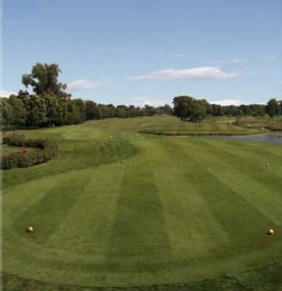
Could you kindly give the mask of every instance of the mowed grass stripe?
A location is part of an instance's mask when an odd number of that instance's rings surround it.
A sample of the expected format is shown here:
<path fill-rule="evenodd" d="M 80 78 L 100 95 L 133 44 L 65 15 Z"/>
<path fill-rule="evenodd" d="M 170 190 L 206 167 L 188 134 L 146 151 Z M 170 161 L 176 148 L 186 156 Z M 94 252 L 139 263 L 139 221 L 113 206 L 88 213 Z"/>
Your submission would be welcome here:
<path fill-rule="evenodd" d="M 178 147 L 174 148 L 169 145 L 168 147 L 167 139 L 160 139 L 153 141 L 151 139 L 151 145 L 147 145 L 147 155 L 158 187 L 165 213 L 167 224 L 169 228 L 170 239 L 173 250 L 174 260 L 182 261 L 184 259 L 189 264 L 195 262 L 195 257 L 199 262 L 201 257 L 213 257 L 215 248 L 215 240 L 218 242 L 216 248 L 222 248 L 228 241 L 226 233 L 221 231 L 220 225 L 202 197 L 194 187 L 186 178 L 187 165 L 180 163 L 183 158 L 182 153 L 178 151 Z"/>
<path fill-rule="evenodd" d="M 261 212 L 265 216 L 272 220 L 274 226 L 281 225 L 282 215 L 281 208 L 282 196 L 280 192 L 275 191 L 261 180 L 254 178 L 254 173 L 258 171 L 261 175 L 261 171 L 262 171 L 269 175 L 269 168 L 267 168 L 260 162 L 266 160 L 268 155 L 267 153 L 258 155 L 255 151 L 246 152 L 245 147 L 242 147 L 235 143 L 228 144 L 232 153 L 233 163 L 231 157 L 226 158 L 221 149 L 225 148 L 225 141 L 212 141 L 207 139 L 199 141 L 199 156 L 195 158 L 203 157 L 202 162 L 203 161 L 202 165 L 208 169 L 219 179 L 235 192 L 242 196 L 242 198 L 247 200 Z M 247 175 L 246 173 L 242 172 L 240 167 L 241 163 L 240 156 L 243 156 L 243 160 L 248 157 L 251 169 L 248 170 L 252 175 Z M 280 182 L 280 177 L 276 175 L 273 176 Z M 216 148 L 213 148 L 214 144 L 217 144 Z M 214 167 L 209 167 L 212 163 Z M 218 158 L 219 154 L 222 158 Z"/>
<path fill-rule="evenodd" d="M 37 218 L 34 216 L 25 216 L 27 210 L 35 207 L 44 197 L 47 191 L 51 190 L 53 186 L 50 182 L 49 178 L 39 179 L 38 183 L 34 183 L 34 181 L 26 183 L 24 187 L 20 186 L 15 187 L 8 189 L 8 193 L 3 196 L 3 236 L 6 238 L 3 242 L 4 247 L 3 254 L 5 260 L 6 250 L 10 247 L 16 245 L 16 250 L 21 249 L 25 246 L 33 247 L 31 246 L 34 245 L 34 238 L 27 240 L 25 231 L 28 225 L 33 225 L 35 228 L 37 225 Z M 61 182 L 66 181 L 70 178 L 61 176 L 58 178 Z M 18 252 L 13 252 L 9 254 L 15 254 Z M 56 179 L 52 182 L 56 183 Z M 46 213 L 47 206 L 44 211 Z M 4 188 L 4 194 L 6 191 Z M 14 244 L 10 244 L 11 241 Z"/>
<path fill-rule="evenodd" d="M 282 186 L 282 180 L 280 175 L 275 172 L 266 171 L 265 163 L 261 163 L 257 162 L 254 156 L 250 157 L 245 151 L 240 148 L 240 143 L 238 144 L 225 143 L 223 144 L 219 142 L 214 142 L 207 139 L 204 141 L 210 145 L 210 151 L 220 153 L 221 157 L 228 163 L 232 164 L 234 168 L 238 169 L 243 174 L 247 176 L 251 177 L 271 189 L 275 192 L 280 193 Z M 267 155 L 265 158 L 267 159 Z"/>
<path fill-rule="evenodd" d="M 78 176 L 88 175 L 88 179 L 87 183 L 81 192 L 79 200 L 69 213 L 67 217 L 60 224 L 60 228 L 54 234 L 48 244 L 48 246 L 58 249 L 63 249 L 70 252 L 71 256 L 74 251 L 77 254 L 87 254 L 95 259 L 103 260 L 103 256 L 109 247 L 110 240 L 115 216 L 117 202 L 119 195 L 119 190 L 123 175 L 123 168 L 118 164 L 103 166 L 96 169 L 83 171 Z"/>
<path fill-rule="evenodd" d="M 109 257 L 116 257 L 126 261 L 127 259 L 136 261 L 136 266 L 132 266 L 133 269 L 138 266 L 138 261 L 142 263 L 152 262 L 154 257 L 158 259 L 163 260 L 161 254 L 169 254 L 171 250 L 170 242 L 163 212 L 163 206 L 161 202 L 158 190 L 149 164 L 145 156 L 141 155 L 125 163 L 124 175 L 120 190 L 120 195 L 117 206 L 116 215 L 111 241 L 111 246 L 108 251 Z M 121 260 L 120 265 L 123 265 Z"/>
<path fill-rule="evenodd" d="M 75 203 L 79 196 L 73 194 L 78 186 L 70 183 L 75 180 L 76 174 L 75 172 L 67 176 L 59 175 L 56 177 L 52 177 L 52 181 L 48 178 L 35 181 L 29 182 L 23 187 L 15 195 L 9 194 L 5 196 L 5 209 L 9 210 L 4 214 L 6 218 L 5 225 L 10 227 L 4 232 L 5 238 L 5 245 L 3 253 L 3 257 L 5 262 L 5 267 L 13 266 L 13 268 L 28 268 L 28 265 L 44 265 L 48 261 L 47 265 L 53 269 L 57 265 L 52 261 L 57 260 L 58 251 L 47 249 L 48 239 L 60 224 Z M 20 201 L 25 207 L 16 211 L 15 207 L 8 206 L 10 205 L 15 206 L 14 201 Z M 28 225 L 32 225 L 36 231 L 32 234 L 28 234 L 24 231 Z M 62 189 L 67 190 L 67 192 L 63 194 Z M 10 238 L 14 244 L 9 244 Z M 71 185 L 65 189 L 64 185 Z M 17 191 L 18 187 L 13 187 Z M 5 260 L 9 256 L 9 261 Z"/>
<path fill-rule="evenodd" d="M 206 201 L 209 207 L 221 225 L 221 231 L 226 233 L 231 243 L 228 247 L 221 249 L 217 249 L 215 252 L 218 257 L 223 257 L 227 255 L 236 255 L 247 252 L 252 250 L 254 246 L 258 249 L 266 246 L 265 235 L 265 225 L 272 225 L 273 221 L 265 216 L 239 194 L 223 183 L 212 173 L 212 170 L 207 170 L 206 166 L 210 163 L 204 165 L 200 161 L 205 159 L 205 155 L 199 158 L 197 151 L 199 145 L 195 144 L 195 140 L 186 140 L 187 147 L 182 146 L 183 141 L 179 140 L 179 143 L 175 141 L 169 143 L 173 150 L 177 150 L 182 154 L 183 158 L 180 163 L 187 163 L 186 178 Z M 220 160 L 220 153 L 218 157 Z"/>
<path fill-rule="evenodd" d="M 55 183 L 53 187 L 44 193 L 44 196 L 38 201 L 30 207 L 15 220 L 15 227 L 18 228 L 19 226 L 32 224 L 37 229 L 35 239 L 37 243 L 46 246 L 48 245 L 48 240 L 51 236 L 59 227 L 68 214 L 80 198 L 81 191 L 83 186 L 88 180 L 88 176 L 86 175 L 81 176 L 72 174 L 74 175 L 68 177 L 68 179 Z M 52 184 L 52 181 L 48 182 Z"/>
<path fill-rule="evenodd" d="M 267 155 L 258 157 L 254 154 L 248 153 L 243 149 L 241 154 L 240 148 L 236 144 L 229 146 L 230 155 L 222 150 L 221 149 L 223 146 L 218 145 L 218 141 L 203 140 L 201 143 L 202 155 L 206 155 L 206 151 L 207 149 L 216 156 L 221 154 L 221 158 L 213 162 L 218 164 L 219 168 L 212 172 L 216 175 L 230 187 L 246 199 L 272 220 L 275 225 L 281 225 L 282 217 L 281 206 L 282 208 L 282 199 L 281 188 L 279 189 L 271 184 L 281 184 L 282 177 L 276 171 L 274 175 L 268 168 L 257 159 L 267 159 Z M 246 158 L 246 154 L 249 158 L 249 165 L 247 165 Z M 243 156 L 243 160 L 240 159 L 241 155 Z"/>
<path fill-rule="evenodd" d="M 268 142 L 245 141 L 233 140 L 227 140 L 223 138 L 223 139 L 219 141 L 221 142 L 225 145 L 232 145 L 239 144 L 240 148 L 245 150 L 254 154 L 261 155 L 261 153 L 263 157 L 268 156 L 271 160 L 276 161 L 282 162 L 281 145 L 279 144 L 275 144 Z"/>
<path fill-rule="evenodd" d="M 251 164 L 256 165 L 256 168 L 259 168 L 266 172 L 264 174 L 270 173 L 273 177 L 277 176 L 282 179 L 282 170 L 281 166 L 282 162 L 281 145 L 261 143 L 256 142 L 242 141 L 218 140 L 218 143 L 213 143 L 213 140 L 205 139 L 207 143 L 217 145 L 219 146 L 220 150 L 224 150 L 233 154 L 237 154 L 243 159 L 247 161 Z"/>

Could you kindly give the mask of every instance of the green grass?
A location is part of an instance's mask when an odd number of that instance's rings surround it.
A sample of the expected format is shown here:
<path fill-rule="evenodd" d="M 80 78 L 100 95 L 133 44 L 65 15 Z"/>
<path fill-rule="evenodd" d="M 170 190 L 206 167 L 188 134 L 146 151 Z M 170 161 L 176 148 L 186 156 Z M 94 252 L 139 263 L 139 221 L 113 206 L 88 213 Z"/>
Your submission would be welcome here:
<path fill-rule="evenodd" d="M 201 123 L 182 122 L 178 118 L 174 117 L 167 116 L 166 118 L 162 117 L 155 117 L 154 124 L 147 124 L 145 128 L 140 128 L 138 132 L 143 133 L 161 135 L 181 136 L 208 135 L 241 135 L 262 133 L 266 131 L 264 128 L 258 127 L 249 127 L 242 124 L 239 126 L 235 124 L 235 118 L 221 117 L 216 118 L 214 117 L 210 117 L 205 120 Z"/>
<path fill-rule="evenodd" d="M 277 290 L 282 289 L 282 192 L 282 145 L 214 139 L 144 135 L 137 132 L 141 130 L 173 126 L 178 120 L 168 117 L 116 119 L 89 122 L 79 125 L 29 131 L 23 132 L 30 137 L 42 137 L 56 140 L 59 146 L 59 155 L 48 163 L 24 169 L 14 169 L 3 172 L 3 282 L 4 290 L 34 291 L 61 290 L 192 290 Z M 215 125 L 222 128 L 230 126 L 229 120 L 214 119 L 201 125 L 196 124 L 186 125 L 200 130 Z M 36 232 L 29 234 L 25 232 L 27 225 L 33 225 Z M 267 237 L 266 232 L 269 227 L 276 229 L 275 235 Z"/>
<path fill-rule="evenodd" d="M 250 129 L 257 130 L 262 130 L 260 131 L 266 130 L 281 134 L 282 128 L 282 118 L 279 116 L 278 116 L 270 118 L 271 117 L 237 117 L 235 123 L 239 126 Z"/>
<path fill-rule="evenodd" d="M 22 152 L 24 150 L 30 152 L 36 152 L 40 150 L 36 148 L 24 147 L 26 148 L 20 147 L 12 146 L 4 144 L 2 145 L 1 146 L 2 154 L 5 155 L 12 153 L 18 152 Z"/>

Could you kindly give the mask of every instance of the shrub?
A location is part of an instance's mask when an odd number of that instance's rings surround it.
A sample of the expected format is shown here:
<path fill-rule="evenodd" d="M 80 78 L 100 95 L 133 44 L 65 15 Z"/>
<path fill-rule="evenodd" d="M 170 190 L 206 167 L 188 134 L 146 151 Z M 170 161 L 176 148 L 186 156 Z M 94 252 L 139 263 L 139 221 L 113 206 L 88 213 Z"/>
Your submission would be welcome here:
<path fill-rule="evenodd" d="M 11 153 L 2 157 L 1 169 L 10 169 L 16 167 L 29 167 L 34 165 L 43 163 L 51 159 L 56 155 L 57 151 L 57 145 L 54 141 L 39 139 L 40 140 L 30 139 L 25 139 L 24 135 L 20 134 L 15 134 L 3 137 L 3 143 L 8 145 L 21 147 L 23 146 L 37 148 L 41 150 L 37 152 L 21 152 Z"/>

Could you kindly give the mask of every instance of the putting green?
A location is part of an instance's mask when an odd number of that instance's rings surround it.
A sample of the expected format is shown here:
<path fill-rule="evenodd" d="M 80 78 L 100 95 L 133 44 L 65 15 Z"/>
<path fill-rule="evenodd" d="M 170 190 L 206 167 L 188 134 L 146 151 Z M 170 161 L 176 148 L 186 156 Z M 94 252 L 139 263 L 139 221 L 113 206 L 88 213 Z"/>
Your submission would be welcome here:
<path fill-rule="evenodd" d="M 4 172 L 3 209 L 3 268 L 6 273 L 59 285 L 64 284 L 80 286 L 135 286 L 199 281 L 208 278 L 216 278 L 224 274 L 238 279 L 246 287 L 250 282 L 243 275 L 259 267 L 281 262 L 282 240 L 282 151 L 281 145 L 202 138 L 170 137 L 138 134 L 135 129 L 140 128 L 151 119 L 136 118 L 133 122 L 128 120 L 89 122 L 82 125 L 32 131 L 28 132 L 29 137 L 42 136 L 55 139 L 59 145 L 59 156 L 46 164 L 24 169 L 14 169 Z M 276 231 L 272 236 L 265 235 L 270 227 Z M 34 233 L 26 233 L 27 226 L 34 226 Z"/>

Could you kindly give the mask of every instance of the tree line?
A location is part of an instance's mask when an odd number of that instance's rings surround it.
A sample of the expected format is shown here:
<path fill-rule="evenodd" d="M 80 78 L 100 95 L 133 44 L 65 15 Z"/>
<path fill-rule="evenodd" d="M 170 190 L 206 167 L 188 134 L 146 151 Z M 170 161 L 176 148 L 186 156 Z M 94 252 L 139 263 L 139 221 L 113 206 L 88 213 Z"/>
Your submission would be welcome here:
<path fill-rule="evenodd" d="M 206 116 L 235 116 L 244 115 L 263 116 L 267 114 L 271 117 L 282 114 L 282 100 L 270 99 L 266 105 L 257 104 L 236 106 L 232 105 L 228 106 L 223 106 L 209 103 L 204 99 L 198 99 L 188 96 L 182 96 L 174 97 L 173 102 L 173 108 L 167 104 L 163 106 L 155 107 L 148 105 L 141 107 L 121 105 L 114 106 L 113 104 L 98 104 L 91 100 L 83 100 L 79 98 L 71 99 L 71 94 L 66 93 L 67 85 L 59 82 L 58 78 L 61 71 L 57 64 L 47 64 L 37 63 L 32 68 L 31 73 L 22 75 L 22 83 L 26 88 L 31 87 L 33 93 L 30 93 L 26 90 L 21 90 L 16 94 L 9 95 L 9 98 L 1 98 L 1 108 L 2 124 L 6 127 L 42 127 L 66 125 L 82 123 L 87 120 L 99 119 L 116 117 L 123 118 L 142 116 L 152 116 L 158 114 L 174 115 L 184 120 L 196 122 L 201 122 Z"/>
<path fill-rule="evenodd" d="M 2 123 L 4 126 L 27 127 L 43 127 L 74 124 L 82 123 L 87 120 L 99 119 L 115 117 L 123 118 L 141 116 L 152 116 L 156 114 L 172 114 L 172 108 L 168 105 L 156 107 L 146 105 L 142 108 L 133 105 L 125 106 L 127 105 L 99 104 L 91 100 L 71 99 L 71 95 L 65 92 L 67 85 L 59 82 L 58 77 L 61 71 L 57 64 L 44 64 L 38 63 L 34 65 L 30 74 L 24 74 L 22 77 L 22 83 L 26 88 L 31 86 L 33 93 L 30 93 L 26 90 L 21 90 L 16 94 L 9 95 L 9 98 L 1 98 L 2 116 Z"/>
<path fill-rule="evenodd" d="M 116 117 L 120 118 L 124 118 L 142 116 L 152 116 L 158 114 L 172 114 L 172 108 L 168 105 L 157 107 L 153 107 L 146 104 L 144 108 L 136 107 L 133 105 L 128 106 L 124 105 L 115 106 L 112 104 L 98 104 L 95 102 L 90 100 L 74 99 L 62 99 L 50 93 L 40 94 L 42 95 L 30 94 L 25 91 L 21 91 L 16 95 L 12 95 L 8 98 L 1 98 L 2 108 L 2 125 L 7 126 L 20 128 L 29 127 L 44 127 L 77 124 L 81 123 L 87 120 L 99 119 Z"/>
<path fill-rule="evenodd" d="M 273 98 L 268 101 L 266 105 L 260 104 L 241 105 L 237 106 L 233 105 L 226 106 L 222 106 L 217 104 L 212 104 L 208 103 L 205 99 L 196 99 L 190 96 L 178 96 L 173 99 L 174 108 L 173 114 L 180 118 L 181 120 L 185 120 L 195 122 L 200 122 L 208 116 L 263 116 L 267 115 L 271 117 L 278 116 L 282 116 L 282 100 L 277 100 Z"/>

